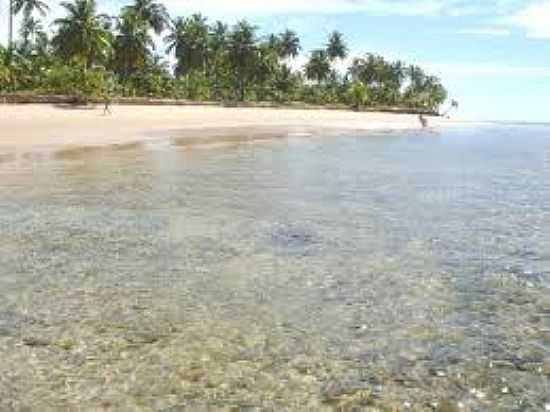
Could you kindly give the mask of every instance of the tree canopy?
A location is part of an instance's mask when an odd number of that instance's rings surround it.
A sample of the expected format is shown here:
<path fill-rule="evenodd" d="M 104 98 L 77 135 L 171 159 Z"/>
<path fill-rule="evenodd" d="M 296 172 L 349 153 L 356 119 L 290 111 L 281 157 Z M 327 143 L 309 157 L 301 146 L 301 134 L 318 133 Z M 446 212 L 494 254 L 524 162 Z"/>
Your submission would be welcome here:
<path fill-rule="evenodd" d="M 210 22 L 207 17 L 200 14 L 170 17 L 165 6 L 157 0 L 136 0 L 121 8 L 117 16 L 109 16 L 101 13 L 95 0 L 67 0 L 60 3 L 64 15 L 53 21 L 51 33 L 45 29 L 44 19 L 50 9 L 46 0 L 12 0 L 12 14 L 20 23 L 19 35 L 12 48 L 0 48 L 0 92 L 70 93 L 84 96 L 111 93 L 123 96 L 149 96 L 200 100 L 302 102 L 317 104 L 345 104 L 355 109 L 392 107 L 407 108 L 425 112 L 436 112 L 447 99 L 447 92 L 439 79 L 425 72 L 422 68 L 399 61 L 391 61 L 373 52 L 354 57 L 347 70 L 341 70 L 351 53 L 342 33 L 336 31 L 329 34 L 324 44 L 306 53 L 306 63 L 298 68 L 297 61 L 303 50 L 299 35 L 291 29 L 269 35 L 244 19 L 231 26 L 220 21 Z"/>

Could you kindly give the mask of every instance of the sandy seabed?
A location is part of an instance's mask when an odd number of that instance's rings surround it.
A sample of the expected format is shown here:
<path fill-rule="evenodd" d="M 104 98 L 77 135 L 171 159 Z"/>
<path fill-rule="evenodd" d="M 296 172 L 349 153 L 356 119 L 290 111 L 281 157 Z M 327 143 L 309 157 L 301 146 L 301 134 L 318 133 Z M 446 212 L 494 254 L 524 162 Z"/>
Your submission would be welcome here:
<path fill-rule="evenodd" d="M 157 139 L 186 136 L 192 134 L 195 139 L 203 135 L 207 138 L 210 133 L 196 134 L 198 130 L 217 130 L 217 135 L 222 135 L 221 129 L 250 129 L 257 128 L 268 129 L 289 128 L 296 131 L 313 129 L 366 130 L 397 130 L 418 129 L 420 125 L 416 115 L 391 114 L 387 113 L 361 113 L 349 111 L 246 108 L 230 108 L 199 106 L 113 106 L 111 114 L 104 115 L 102 106 L 79 107 L 29 104 L 31 105 L 0 105 L 0 147 L 3 151 L 36 149 L 42 147 L 78 146 L 87 145 L 103 145 L 135 142 L 147 139 Z M 452 125 L 457 122 L 439 118 L 431 118 L 429 126 L 440 127 Z"/>

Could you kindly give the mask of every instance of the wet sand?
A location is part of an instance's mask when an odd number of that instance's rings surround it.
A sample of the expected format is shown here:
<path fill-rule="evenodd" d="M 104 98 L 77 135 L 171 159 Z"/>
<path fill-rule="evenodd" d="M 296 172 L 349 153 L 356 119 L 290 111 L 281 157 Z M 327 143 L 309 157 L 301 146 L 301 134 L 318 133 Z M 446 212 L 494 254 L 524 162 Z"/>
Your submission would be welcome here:
<path fill-rule="evenodd" d="M 103 106 L 87 107 L 78 107 L 30 104 L 32 105 L 4 105 L 0 107 L 0 151 L 23 150 L 50 147 L 129 143 L 148 139 L 179 138 L 191 135 L 195 140 L 201 136 L 189 131 L 217 128 L 218 132 L 228 128 L 273 128 L 286 127 L 299 132 L 305 129 L 403 130 L 421 128 L 417 116 L 385 113 L 358 113 L 350 111 L 246 108 L 230 108 L 195 106 L 178 107 L 174 106 L 113 106 L 111 115 L 103 115 Z M 432 118 L 429 125 L 438 127 L 452 125 L 448 119 Z M 215 133 L 221 137 L 226 133 Z M 212 132 L 204 135 L 211 136 Z"/>

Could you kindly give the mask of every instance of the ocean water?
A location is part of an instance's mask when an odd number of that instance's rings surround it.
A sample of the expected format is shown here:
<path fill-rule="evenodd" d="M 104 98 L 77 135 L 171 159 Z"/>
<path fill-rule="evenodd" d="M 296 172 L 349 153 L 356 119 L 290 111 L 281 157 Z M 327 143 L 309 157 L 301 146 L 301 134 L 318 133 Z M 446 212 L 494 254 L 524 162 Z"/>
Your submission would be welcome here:
<path fill-rule="evenodd" d="M 441 131 L 365 133 L 358 132 L 232 131 L 227 139 L 181 139 L 171 130 L 171 138 L 100 148 L 79 148 L 0 156 L 0 410 L 248 410 L 405 410 L 538 411 L 550 409 L 550 127 L 542 125 L 494 125 Z"/>

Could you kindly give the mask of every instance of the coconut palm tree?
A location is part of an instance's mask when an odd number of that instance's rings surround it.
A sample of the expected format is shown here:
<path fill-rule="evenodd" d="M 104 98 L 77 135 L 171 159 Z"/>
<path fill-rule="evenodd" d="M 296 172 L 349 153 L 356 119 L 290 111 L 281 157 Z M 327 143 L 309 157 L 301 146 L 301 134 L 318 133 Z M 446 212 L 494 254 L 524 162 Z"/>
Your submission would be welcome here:
<path fill-rule="evenodd" d="M 10 84 L 11 74 L 9 60 L 10 60 L 9 55 L 9 51 L 0 45 L 0 92 L 8 88 Z"/>
<path fill-rule="evenodd" d="M 255 66 L 258 60 L 258 52 L 256 34 L 257 28 L 246 21 L 239 21 L 228 35 L 228 61 L 234 75 L 234 88 L 236 96 L 240 101 L 244 101 L 247 88 L 254 76 L 255 72 Z"/>
<path fill-rule="evenodd" d="M 22 49 L 25 51 L 29 51 L 29 50 L 33 44 L 37 43 L 38 40 L 43 39 L 46 34 L 44 31 L 41 21 L 31 16 L 26 16 L 21 25 L 20 33 L 22 40 Z"/>
<path fill-rule="evenodd" d="M 211 50 L 219 50 L 226 46 L 227 40 L 228 26 L 221 21 L 217 21 L 210 27 L 210 46 L 209 46 Z"/>
<path fill-rule="evenodd" d="M 457 100 L 453 99 L 452 99 L 449 106 L 446 111 L 441 114 L 441 115 L 445 117 L 449 115 L 449 113 L 453 110 L 458 110 L 459 108 L 459 104 Z"/>
<path fill-rule="evenodd" d="M 150 28 L 158 35 L 159 35 L 169 26 L 170 20 L 168 12 L 165 6 L 153 0 L 135 0 L 135 3 L 124 8 L 123 12 L 131 10 L 142 20 L 147 23 Z"/>
<path fill-rule="evenodd" d="M 287 30 L 279 35 L 279 44 L 280 52 L 279 50 L 280 57 L 285 58 L 296 58 L 301 50 L 300 40 L 296 33 L 290 30 Z"/>
<path fill-rule="evenodd" d="M 11 50 L 13 47 L 13 28 L 14 8 L 14 0 L 8 0 L 9 4 L 9 8 L 8 13 L 9 17 L 8 18 L 8 50 Z"/>
<path fill-rule="evenodd" d="M 447 92 L 441 83 L 439 78 L 427 75 L 422 68 L 412 65 L 407 69 L 407 73 L 409 80 L 409 84 L 404 92 L 403 99 L 408 106 L 423 110 L 432 111 L 438 110 L 440 106 L 447 98 Z"/>
<path fill-rule="evenodd" d="M 110 26 L 110 20 L 108 16 L 97 13 L 97 7 L 96 0 L 73 0 L 73 2 L 62 2 L 61 6 L 66 10 L 66 17 L 55 19 L 54 24 L 58 29 L 52 41 L 55 49 L 60 56 L 67 59 L 74 58 L 82 59 L 86 67 L 105 61 L 111 49 L 112 41 L 112 35 L 109 30 Z"/>
<path fill-rule="evenodd" d="M 405 77 L 411 73 L 410 69 L 406 69 L 402 62 L 398 61 L 392 62 L 387 60 L 381 56 L 368 53 L 364 58 L 356 58 L 348 70 L 348 74 L 352 81 L 361 81 L 367 86 L 370 92 L 370 98 L 378 103 L 388 105 L 394 105 L 399 103 L 402 99 L 402 95 L 401 91 Z"/>
<path fill-rule="evenodd" d="M 275 91 L 275 100 L 280 101 L 287 101 L 293 98 L 293 93 L 297 88 L 298 83 L 300 79 L 291 69 L 290 67 L 285 64 L 281 64 L 278 68 L 274 76 L 273 83 Z"/>
<path fill-rule="evenodd" d="M 218 99 L 221 97 L 221 85 L 220 83 L 226 75 L 224 68 L 227 62 L 227 55 L 226 51 L 228 44 L 228 29 L 227 25 L 220 21 L 218 21 L 210 28 L 209 45 L 209 55 L 210 73 L 212 77 L 215 98 Z"/>
<path fill-rule="evenodd" d="M 265 46 L 273 50 L 277 51 L 278 54 L 281 48 L 280 40 L 278 36 L 274 34 L 268 34 L 267 39 L 264 43 Z"/>
<path fill-rule="evenodd" d="M 181 17 L 178 17 L 173 20 L 169 30 L 170 30 L 169 34 L 164 37 L 164 41 L 167 45 L 166 54 L 170 54 L 174 52 L 177 61 L 175 71 L 176 76 L 180 76 L 184 74 L 184 69 L 183 60 L 185 55 L 186 31 L 186 25 L 185 18 Z"/>
<path fill-rule="evenodd" d="M 441 83 L 440 79 L 435 76 L 428 76 L 425 84 L 424 89 L 425 96 L 424 105 L 428 110 L 433 112 L 437 112 L 442 104 L 444 103 L 448 95 L 447 91 Z"/>
<path fill-rule="evenodd" d="M 31 16 L 34 12 L 38 12 L 44 18 L 49 10 L 49 6 L 44 1 L 40 0 L 12 0 L 13 4 L 13 11 L 14 15 L 18 15 L 22 10 L 24 15 Z"/>
<path fill-rule="evenodd" d="M 48 5 L 44 1 L 38 0 L 9 0 L 9 5 L 8 40 L 8 49 L 11 49 L 13 46 L 13 18 L 17 15 L 23 10 L 24 19 L 29 19 L 35 11 L 44 17 L 49 9 Z"/>
<path fill-rule="evenodd" d="M 200 14 L 195 14 L 188 18 L 186 22 L 187 53 L 186 54 L 188 71 L 208 72 L 208 57 L 209 27 L 207 23 L 207 18 Z"/>
<path fill-rule="evenodd" d="M 150 36 L 147 23 L 138 16 L 134 9 L 124 9 L 117 25 L 118 32 L 114 42 L 114 62 L 115 70 L 122 78 L 126 78 L 145 67 L 152 54 L 152 50 L 154 50 L 154 43 L 152 37 Z"/>
<path fill-rule="evenodd" d="M 268 43 L 263 43 L 257 46 L 257 53 L 254 74 L 255 97 L 259 100 L 266 100 L 266 97 L 273 94 L 272 84 L 280 65 L 279 50 L 272 48 Z"/>
<path fill-rule="evenodd" d="M 326 51 L 328 58 L 332 61 L 339 59 L 345 59 L 348 54 L 348 48 L 344 41 L 342 33 L 337 31 L 333 31 L 329 36 L 328 42 L 326 46 Z"/>
<path fill-rule="evenodd" d="M 369 93 L 368 87 L 360 81 L 354 81 L 351 85 L 348 90 L 348 98 L 353 109 L 358 111 L 361 107 L 368 103 Z"/>
<path fill-rule="evenodd" d="M 209 45 L 209 28 L 207 24 L 207 19 L 200 14 L 195 14 L 187 19 L 179 18 L 175 19 L 172 24 L 170 33 L 163 39 L 168 46 L 167 53 L 174 51 L 177 60 L 176 71 L 176 75 L 184 75 L 193 72 L 199 72 L 204 73 L 208 71 Z"/>
<path fill-rule="evenodd" d="M 12 11 L 14 16 L 23 13 L 23 19 L 20 30 L 20 33 L 23 40 L 23 49 L 27 50 L 29 47 L 30 38 L 33 37 L 33 40 L 40 33 L 44 33 L 42 26 L 39 20 L 35 19 L 33 15 L 36 11 L 42 17 L 46 16 L 49 9 L 48 5 L 44 1 L 38 0 L 10 0 L 13 4 Z"/>
<path fill-rule="evenodd" d="M 278 100 L 283 100 L 288 93 L 288 86 L 294 80 L 291 75 L 289 67 L 283 64 L 282 60 L 295 57 L 298 55 L 300 48 L 300 42 L 297 34 L 289 29 L 277 35 L 270 34 L 267 39 L 258 46 L 258 61 L 256 65 L 255 78 L 256 86 L 256 98 L 262 100 L 269 96 L 274 96 Z M 284 90 L 277 89 L 278 86 L 282 86 Z"/>
<path fill-rule="evenodd" d="M 306 65 L 305 70 L 306 77 L 310 80 L 316 81 L 319 84 L 325 82 L 328 78 L 331 72 L 331 67 L 328 54 L 325 50 L 319 49 L 320 50 L 315 50 L 311 53 L 311 57 Z"/>

